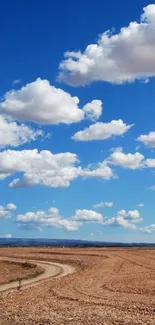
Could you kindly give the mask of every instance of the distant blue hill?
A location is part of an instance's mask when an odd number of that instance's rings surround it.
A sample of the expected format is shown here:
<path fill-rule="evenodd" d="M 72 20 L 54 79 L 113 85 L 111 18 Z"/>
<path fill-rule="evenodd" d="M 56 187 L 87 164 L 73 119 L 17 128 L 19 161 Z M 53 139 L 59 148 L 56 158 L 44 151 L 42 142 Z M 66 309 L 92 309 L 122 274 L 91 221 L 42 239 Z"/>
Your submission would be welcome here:
<path fill-rule="evenodd" d="M 155 243 L 125 243 L 113 242 L 95 241 L 77 240 L 57 239 L 41 239 L 11 238 L 0 238 L 0 247 L 4 246 L 15 247 L 19 246 L 24 247 L 35 246 L 35 247 L 39 246 L 52 247 L 99 247 L 144 247 L 142 246 L 149 247 L 155 247 Z"/>

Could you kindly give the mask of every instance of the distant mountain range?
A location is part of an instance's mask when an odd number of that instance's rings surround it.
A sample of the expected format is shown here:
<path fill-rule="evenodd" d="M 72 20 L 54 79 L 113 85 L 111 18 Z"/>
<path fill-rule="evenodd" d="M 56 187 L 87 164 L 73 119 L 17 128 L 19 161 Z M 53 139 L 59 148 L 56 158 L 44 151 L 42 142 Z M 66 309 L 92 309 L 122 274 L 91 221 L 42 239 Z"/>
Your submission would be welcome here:
<path fill-rule="evenodd" d="M 0 238 L 0 247 L 4 246 L 15 247 L 19 246 L 24 247 L 35 246 L 35 247 L 39 246 L 46 247 L 94 247 L 143 247 L 155 247 L 155 243 L 127 243 L 113 242 L 95 241 L 77 240 L 57 239 L 41 239 L 11 238 Z"/>

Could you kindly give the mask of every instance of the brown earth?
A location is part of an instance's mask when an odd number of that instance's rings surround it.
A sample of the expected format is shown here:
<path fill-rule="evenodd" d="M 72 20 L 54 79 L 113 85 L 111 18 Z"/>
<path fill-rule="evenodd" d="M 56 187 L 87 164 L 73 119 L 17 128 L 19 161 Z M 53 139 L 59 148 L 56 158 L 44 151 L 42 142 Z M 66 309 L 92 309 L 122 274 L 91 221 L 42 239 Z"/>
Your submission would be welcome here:
<path fill-rule="evenodd" d="M 137 324 L 150 325 L 155 325 L 155 250 L 151 249 L 123 249 L 91 248 L 85 249 L 73 248 L 0 248 L 0 256 L 7 256 L 26 259 L 41 260 L 70 264 L 76 267 L 76 272 L 61 278 L 49 279 L 40 283 L 36 286 L 19 291 L 0 293 L 0 325 L 13 325 L 17 324 L 26 325 L 94 325 L 133 325 Z"/>
<path fill-rule="evenodd" d="M 30 263 L 26 262 L 20 263 L 9 261 L 0 261 L 0 285 L 12 282 L 17 280 L 28 279 L 35 277 L 44 272 L 43 268 L 39 267 L 35 264 Z"/>

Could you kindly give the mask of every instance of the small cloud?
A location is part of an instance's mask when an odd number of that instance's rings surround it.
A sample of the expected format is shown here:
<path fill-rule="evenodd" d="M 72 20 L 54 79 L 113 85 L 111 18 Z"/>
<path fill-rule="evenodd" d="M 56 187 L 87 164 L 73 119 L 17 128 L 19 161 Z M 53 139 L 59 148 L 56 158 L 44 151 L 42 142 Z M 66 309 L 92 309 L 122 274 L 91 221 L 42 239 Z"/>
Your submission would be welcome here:
<path fill-rule="evenodd" d="M 16 210 L 17 209 L 16 205 L 12 204 L 14 203 L 10 203 L 8 204 L 7 205 L 7 209 L 10 210 Z"/>
<path fill-rule="evenodd" d="M 13 79 L 12 85 L 15 85 L 20 83 L 22 81 L 19 79 L 15 79 L 14 81 Z"/>
<path fill-rule="evenodd" d="M 136 151 L 140 149 L 140 145 L 137 145 L 135 149 Z"/>
<path fill-rule="evenodd" d="M 17 207 L 12 203 L 10 203 L 5 206 L 0 206 L 0 219 L 8 219 L 12 217 L 13 213 L 16 209 Z"/>
<path fill-rule="evenodd" d="M 148 190 L 155 191 L 155 185 L 148 187 Z"/>
<path fill-rule="evenodd" d="M 144 207 L 144 204 L 143 203 L 139 203 L 138 206 L 139 207 Z"/>
<path fill-rule="evenodd" d="M 113 206 L 113 202 L 101 202 L 98 204 L 93 205 L 93 208 L 97 209 L 95 208 L 106 207 L 111 208 Z"/>
<path fill-rule="evenodd" d="M 12 235 L 10 234 L 0 234 L 0 238 L 12 238 Z"/>
<path fill-rule="evenodd" d="M 138 141 L 142 143 L 146 146 L 151 148 L 155 148 L 155 131 L 152 131 L 147 134 L 142 134 L 137 138 L 137 142 Z"/>
<path fill-rule="evenodd" d="M 155 224 L 150 224 L 152 225 L 145 226 L 139 229 L 143 232 L 149 234 L 155 231 Z"/>
<path fill-rule="evenodd" d="M 115 137 L 116 136 L 121 136 L 125 134 L 128 130 L 134 126 L 134 124 L 128 125 L 125 123 L 120 119 L 118 120 L 113 120 L 107 123 L 99 122 L 96 123 L 89 126 L 89 127 L 79 131 L 75 133 L 72 137 L 73 140 L 78 141 L 87 141 L 100 140 L 104 140 Z"/>
<path fill-rule="evenodd" d="M 114 147 L 110 148 L 110 150 L 108 151 L 113 152 L 123 152 L 123 147 L 119 146 L 121 147 Z"/>

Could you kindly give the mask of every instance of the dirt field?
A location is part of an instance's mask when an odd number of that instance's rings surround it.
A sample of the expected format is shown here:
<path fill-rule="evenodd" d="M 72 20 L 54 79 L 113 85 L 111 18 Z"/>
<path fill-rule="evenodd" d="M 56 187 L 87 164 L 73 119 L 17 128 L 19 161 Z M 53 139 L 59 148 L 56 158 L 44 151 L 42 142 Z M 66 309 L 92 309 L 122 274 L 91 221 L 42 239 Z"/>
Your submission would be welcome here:
<path fill-rule="evenodd" d="M 27 279 L 32 278 L 44 272 L 44 270 L 36 265 L 37 264 L 28 263 L 26 262 L 20 263 L 5 261 L 0 261 L 0 285 L 21 279 Z"/>
<path fill-rule="evenodd" d="M 68 275 L 62 278 L 54 279 L 50 279 L 34 287 L 19 291 L 9 292 L 0 294 L 0 325 L 12 325 L 16 324 L 27 325 L 92 325 L 115 325 L 127 325 L 144 324 L 155 325 L 155 250 L 151 249 L 103 249 L 92 248 L 86 249 L 52 248 L 6 248 L 0 250 L 0 256 L 7 256 L 28 259 L 37 259 L 70 264 L 76 266 L 76 272 Z"/>

